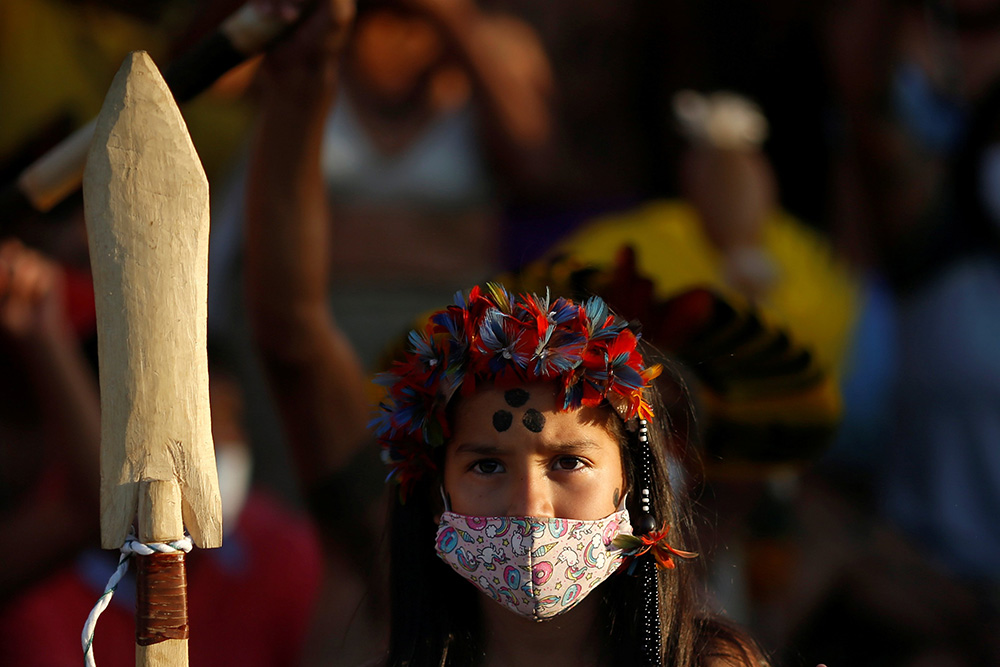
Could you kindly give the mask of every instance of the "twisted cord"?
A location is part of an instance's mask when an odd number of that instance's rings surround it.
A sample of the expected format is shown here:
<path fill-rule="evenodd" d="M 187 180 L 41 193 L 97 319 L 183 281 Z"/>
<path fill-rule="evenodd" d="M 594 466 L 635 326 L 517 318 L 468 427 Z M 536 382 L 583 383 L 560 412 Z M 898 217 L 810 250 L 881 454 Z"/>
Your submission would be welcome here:
<path fill-rule="evenodd" d="M 93 644 L 98 618 L 109 605 L 112 597 L 128 568 L 129 560 L 133 555 L 147 556 L 157 553 L 173 553 L 180 552 L 189 553 L 193 547 L 192 539 L 186 534 L 184 538 L 168 543 L 152 543 L 146 544 L 139 542 L 135 536 L 130 533 L 121 548 L 121 555 L 118 566 L 110 578 L 103 592 L 88 617 L 84 625 L 81 638 L 86 667 L 96 667 L 96 663 L 93 653 Z"/>

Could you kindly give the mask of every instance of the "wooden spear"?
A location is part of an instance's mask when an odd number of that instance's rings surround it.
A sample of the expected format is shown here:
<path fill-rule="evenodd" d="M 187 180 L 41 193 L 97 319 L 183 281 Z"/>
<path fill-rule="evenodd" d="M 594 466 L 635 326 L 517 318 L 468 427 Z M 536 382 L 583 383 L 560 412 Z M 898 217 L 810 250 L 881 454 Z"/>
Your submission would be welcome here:
<path fill-rule="evenodd" d="M 185 526 L 198 547 L 221 546 L 221 508 L 210 423 L 206 342 L 209 199 L 207 179 L 171 92 L 147 53 L 136 51 L 127 57 L 114 79 L 98 117 L 83 179 L 84 203 L 96 297 L 102 416 L 101 479 L 101 527 L 103 548 L 120 549 L 138 513 L 138 538 L 141 543 L 168 543 L 183 538 Z M 137 665 L 187 666 L 187 626 L 184 558 L 182 553 L 137 556 Z"/>

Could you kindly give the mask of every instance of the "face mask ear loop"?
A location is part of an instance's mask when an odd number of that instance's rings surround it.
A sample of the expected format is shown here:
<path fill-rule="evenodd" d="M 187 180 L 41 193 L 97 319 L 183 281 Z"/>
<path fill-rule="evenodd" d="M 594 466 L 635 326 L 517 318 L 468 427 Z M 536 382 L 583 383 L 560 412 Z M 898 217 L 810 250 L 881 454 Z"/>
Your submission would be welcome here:
<path fill-rule="evenodd" d="M 644 603 L 642 627 L 642 648 L 649 664 L 658 667 L 662 664 L 658 579 L 657 566 L 651 554 L 647 554 L 641 563 L 642 591 Z M 652 454 L 649 443 L 648 422 L 641 418 L 638 422 L 638 437 L 641 461 L 641 469 L 640 473 L 641 485 L 640 490 L 641 512 L 635 524 L 636 534 L 643 535 L 656 530 L 656 520 L 652 513 Z"/>
<path fill-rule="evenodd" d="M 447 512 L 451 512 L 450 501 L 448 494 L 446 493 L 442 484 L 439 488 L 441 496 L 443 502 L 444 510 Z"/>
<path fill-rule="evenodd" d="M 620 503 L 616 509 L 617 513 L 624 510 L 627 509 L 627 501 L 628 493 L 625 493 L 621 499 Z"/>

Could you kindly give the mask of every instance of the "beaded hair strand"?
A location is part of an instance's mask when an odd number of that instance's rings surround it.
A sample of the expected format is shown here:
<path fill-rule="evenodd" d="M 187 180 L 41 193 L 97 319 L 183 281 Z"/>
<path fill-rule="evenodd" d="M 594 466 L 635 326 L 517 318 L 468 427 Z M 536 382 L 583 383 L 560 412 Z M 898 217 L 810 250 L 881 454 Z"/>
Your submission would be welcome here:
<path fill-rule="evenodd" d="M 642 649 L 649 664 L 659 667 L 662 662 L 662 649 L 659 607 L 659 592 L 657 566 L 653 558 L 647 556 L 641 564 L 642 589 L 644 602 L 642 636 Z M 652 466 L 648 432 L 648 422 L 641 418 L 638 422 L 638 436 L 641 460 L 640 481 L 640 498 L 642 514 L 638 515 L 635 525 L 635 532 L 640 535 L 647 535 L 656 529 L 656 520 L 651 512 L 652 498 Z"/>

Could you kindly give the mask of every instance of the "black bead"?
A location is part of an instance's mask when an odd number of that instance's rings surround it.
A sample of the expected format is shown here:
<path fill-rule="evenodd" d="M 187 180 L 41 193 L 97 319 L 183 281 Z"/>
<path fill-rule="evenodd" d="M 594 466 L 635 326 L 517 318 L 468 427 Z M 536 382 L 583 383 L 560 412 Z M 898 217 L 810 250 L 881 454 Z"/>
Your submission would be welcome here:
<path fill-rule="evenodd" d="M 639 535 L 644 535 L 656 530 L 657 527 L 655 518 L 649 514 L 640 514 L 635 522 L 633 526 L 634 534 Z"/>

